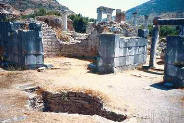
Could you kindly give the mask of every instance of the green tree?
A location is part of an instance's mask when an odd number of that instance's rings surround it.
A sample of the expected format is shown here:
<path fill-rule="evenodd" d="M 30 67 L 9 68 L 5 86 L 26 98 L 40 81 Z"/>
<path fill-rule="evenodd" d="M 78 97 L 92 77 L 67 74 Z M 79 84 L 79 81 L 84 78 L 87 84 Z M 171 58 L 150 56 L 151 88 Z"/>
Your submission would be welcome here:
<path fill-rule="evenodd" d="M 172 36 L 180 34 L 179 33 L 179 32 L 176 28 L 175 26 L 161 26 L 160 29 L 160 35 L 161 37 Z"/>
<path fill-rule="evenodd" d="M 168 36 L 172 36 L 177 35 L 179 34 L 179 30 L 174 26 L 162 25 L 164 26 L 160 26 L 160 29 L 159 34 L 161 38 Z M 152 37 L 153 27 L 153 25 L 148 25 L 149 33 L 150 37 Z"/>
<path fill-rule="evenodd" d="M 78 15 L 72 15 L 68 17 L 73 21 L 73 26 L 76 32 L 85 33 L 86 31 L 87 24 L 90 22 L 94 22 L 96 20 L 91 18 L 85 17 L 84 17 L 80 14 L 76 14 Z"/>

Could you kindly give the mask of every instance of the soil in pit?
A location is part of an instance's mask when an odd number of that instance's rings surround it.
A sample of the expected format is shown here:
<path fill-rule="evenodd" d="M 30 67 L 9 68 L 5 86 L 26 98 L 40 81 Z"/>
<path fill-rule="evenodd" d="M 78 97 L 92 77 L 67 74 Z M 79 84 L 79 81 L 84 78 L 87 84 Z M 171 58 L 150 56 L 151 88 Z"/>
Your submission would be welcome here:
<path fill-rule="evenodd" d="M 38 88 L 35 88 L 37 89 L 29 90 L 25 90 L 30 93 L 34 93 L 38 94 L 32 98 L 29 99 L 30 105 L 32 108 L 41 111 L 45 112 L 66 113 L 73 114 L 92 115 L 98 115 L 105 118 L 110 120 L 119 122 L 124 121 L 127 117 L 126 115 L 118 114 L 112 111 L 110 111 L 106 110 L 103 106 L 103 103 L 101 99 L 97 97 L 92 96 L 82 92 L 75 92 L 69 91 L 67 92 L 53 93 L 46 91 L 39 91 L 42 89 Z"/>

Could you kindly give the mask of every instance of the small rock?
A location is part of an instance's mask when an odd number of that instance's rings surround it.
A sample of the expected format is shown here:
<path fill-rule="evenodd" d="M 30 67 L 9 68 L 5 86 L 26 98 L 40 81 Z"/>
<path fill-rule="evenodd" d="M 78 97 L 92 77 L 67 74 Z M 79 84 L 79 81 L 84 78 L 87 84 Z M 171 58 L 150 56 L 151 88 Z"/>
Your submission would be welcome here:
<path fill-rule="evenodd" d="M 41 67 L 37 69 L 38 72 L 42 72 L 45 71 L 46 67 Z"/>
<path fill-rule="evenodd" d="M 149 87 L 144 87 L 143 89 L 147 90 L 151 90 L 151 88 Z"/>
<path fill-rule="evenodd" d="M 54 66 L 51 64 L 45 64 L 44 66 L 48 69 L 52 69 Z"/>

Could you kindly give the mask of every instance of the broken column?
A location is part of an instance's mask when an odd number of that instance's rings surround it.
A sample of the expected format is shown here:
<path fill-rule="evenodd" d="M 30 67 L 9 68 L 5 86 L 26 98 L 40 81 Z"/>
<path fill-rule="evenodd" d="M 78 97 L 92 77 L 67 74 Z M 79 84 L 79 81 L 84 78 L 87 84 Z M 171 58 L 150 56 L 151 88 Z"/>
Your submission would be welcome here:
<path fill-rule="evenodd" d="M 137 12 L 134 12 L 133 15 L 133 26 L 137 26 Z"/>
<path fill-rule="evenodd" d="M 125 13 L 120 10 L 122 9 L 116 9 L 116 22 L 118 23 L 122 23 L 120 22 L 125 21 Z"/>
<path fill-rule="evenodd" d="M 144 19 L 143 29 L 138 29 L 138 36 L 141 37 L 147 38 L 149 34 L 148 25 L 148 16 L 146 14 L 144 17 L 145 21 Z"/>
<path fill-rule="evenodd" d="M 102 20 L 102 12 L 98 7 L 97 12 L 97 22 L 101 22 Z"/>
<path fill-rule="evenodd" d="M 134 12 L 133 15 L 133 26 L 136 32 L 137 33 L 138 33 L 137 24 L 137 12 Z"/>
<path fill-rule="evenodd" d="M 181 25 L 180 27 L 180 31 L 179 35 L 183 37 L 184 35 L 184 25 Z"/>
<path fill-rule="evenodd" d="M 101 6 L 97 8 L 97 23 L 101 22 L 102 20 L 102 16 L 103 12 L 105 14 L 107 14 L 107 20 L 108 22 L 112 21 L 112 14 L 114 10 L 114 9 L 102 6 Z"/>
<path fill-rule="evenodd" d="M 147 15 L 145 15 L 144 18 L 144 29 L 148 29 L 148 20 L 149 16 Z"/>
<path fill-rule="evenodd" d="M 121 9 L 116 9 L 116 22 L 121 23 Z"/>
<path fill-rule="evenodd" d="M 159 26 L 157 21 L 159 17 L 155 17 L 153 21 L 154 25 L 152 35 L 152 41 L 151 45 L 150 56 L 149 67 L 154 68 L 156 64 L 156 50 L 158 45 L 159 39 Z"/>
<path fill-rule="evenodd" d="M 107 13 L 107 22 L 113 21 L 112 20 L 112 13 Z"/>
<path fill-rule="evenodd" d="M 64 11 L 62 17 L 63 23 L 63 27 L 64 31 L 67 31 L 67 20 L 68 12 L 66 11 Z"/>

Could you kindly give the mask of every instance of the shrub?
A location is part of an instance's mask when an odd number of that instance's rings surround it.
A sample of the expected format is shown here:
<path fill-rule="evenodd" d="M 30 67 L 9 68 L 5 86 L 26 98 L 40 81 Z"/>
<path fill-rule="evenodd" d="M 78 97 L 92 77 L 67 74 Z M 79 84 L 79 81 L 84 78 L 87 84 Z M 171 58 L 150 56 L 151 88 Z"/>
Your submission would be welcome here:
<path fill-rule="evenodd" d="M 178 35 L 179 34 L 179 30 L 174 26 L 170 26 L 166 25 L 168 26 L 165 25 L 164 26 L 160 26 L 160 37 L 163 38 L 167 36 L 171 36 Z M 154 25 L 149 25 L 148 27 L 149 31 L 149 35 L 152 36 L 153 26 Z"/>
<path fill-rule="evenodd" d="M 26 15 L 21 16 L 21 19 L 34 18 L 38 16 L 52 15 L 61 16 L 61 13 L 57 11 L 51 10 L 53 11 L 48 11 L 44 8 L 41 8 L 37 10 L 32 14 Z"/>
<path fill-rule="evenodd" d="M 161 26 L 160 29 L 160 37 L 172 36 L 180 34 L 179 33 L 179 32 L 176 28 L 175 26 Z"/>
<path fill-rule="evenodd" d="M 73 22 L 73 26 L 76 32 L 85 33 L 86 31 L 86 27 L 89 22 L 94 22 L 95 20 L 96 19 L 91 19 L 87 17 L 84 17 L 80 14 L 76 14 L 78 15 L 70 15 L 69 17 Z"/>

